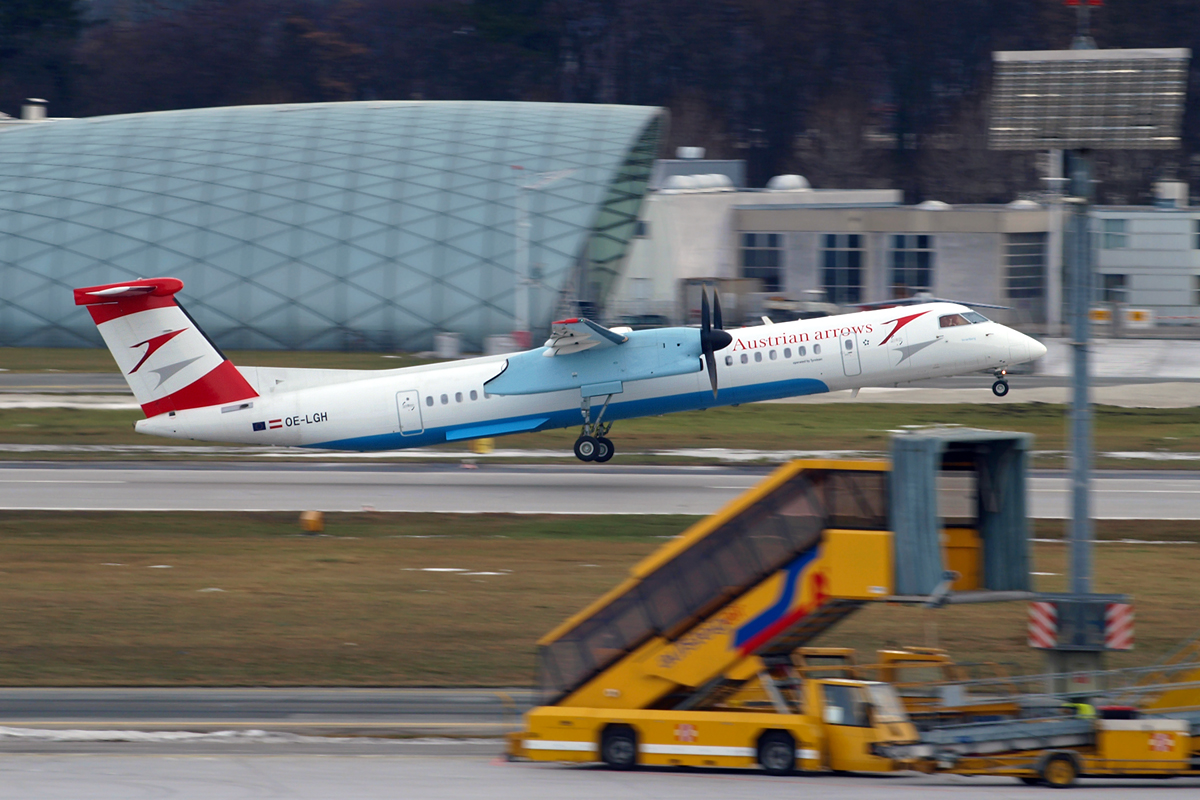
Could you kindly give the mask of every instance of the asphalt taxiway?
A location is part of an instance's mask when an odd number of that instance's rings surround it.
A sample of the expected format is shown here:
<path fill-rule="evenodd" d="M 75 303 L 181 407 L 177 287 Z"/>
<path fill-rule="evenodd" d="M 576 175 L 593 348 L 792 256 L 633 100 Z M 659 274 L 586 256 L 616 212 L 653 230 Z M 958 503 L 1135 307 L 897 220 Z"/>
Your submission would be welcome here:
<path fill-rule="evenodd" d="M 769 468 L 709 466 L 489 465 L 468 470 L 456 465 L 416 464 L 213 464 L 163 463 L 153 464 L 0 462 L 0 509 L 19 510 L 219 511 L 298 511 L 355 512 L 367 510 L 390 512 L 589 514 L 709 514 L 761 480 Z M 1099 519 L 1200 519 L 1200 472 L 1181 471 L 1097 471 L 1093 479 L 1093 515 Z M 1028 508 L 1034 518 L 1066 518 L 1069 512 L 1070 480 L 1064 471 L 1040 470 L 1030 474 Z"/>

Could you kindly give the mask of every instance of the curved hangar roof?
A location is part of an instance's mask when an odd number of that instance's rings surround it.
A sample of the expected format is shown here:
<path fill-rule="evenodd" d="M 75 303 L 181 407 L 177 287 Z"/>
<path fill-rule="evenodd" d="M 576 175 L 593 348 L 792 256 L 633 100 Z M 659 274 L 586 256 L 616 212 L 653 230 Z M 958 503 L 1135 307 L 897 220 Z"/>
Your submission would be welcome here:
<path fill-rule="evenodd" d="M 526 204 L 533 329 L 547 328 L 561 293 L 582 286 L 585 299 L 602 300 L 632 232 L 664 123 L 663 110 L 649 107 L 531 103 L 415 101 L 232 107 L 53 121 L 0 133 L 0 345 L 71 346 L 101 343 L 89 318 L 72 305 L 72 288 L 140 277 L 174 276 L 186 282 L 181 298 L 200 325 L 224 346 L 246 348 L 430 348 L 435 331 L 458 331 L 477 346 L 485 335 L 513 330 L 519 204 Z"/>

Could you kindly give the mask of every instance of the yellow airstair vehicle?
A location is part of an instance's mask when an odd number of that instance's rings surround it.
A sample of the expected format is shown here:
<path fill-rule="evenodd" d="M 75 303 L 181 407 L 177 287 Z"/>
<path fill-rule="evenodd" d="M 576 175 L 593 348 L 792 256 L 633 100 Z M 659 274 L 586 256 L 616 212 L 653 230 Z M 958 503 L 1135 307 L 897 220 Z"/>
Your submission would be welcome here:
<path fill-rule="evenodd" d="M 627 580 L 539 641 L 538 678 L 543 704 L 527 713 L 525 730 L 510 737 L 510 756 L 536 760 L 603 761 L 618 769 L 640 764 L 711 766 L 761 766 L 769 772 L 818 769 L 886 771 L 904 767 L 899 759 L 877 755 L 885 745 L 915 744 L 920 738 L 895 690 L 888 683 L 843 677 L 804 676 L 792 653 L 868 602 L 941 602 L 957 582 L 964 595 L 1021 595 L 1027 592 L 1024 507 L 1004 519 L 976 517 L 973 543 L 957 550 L 970 549 L 971 583 L 945 565 L 962 556 L 943 543 L 942 527 L 922 524 L 929 504 L 936 506 L 936 480 L 925 481 L 916 500 L 898 501 L 887 462 L 797 461 L 784 467 L 713 516 L 703 520 L 633 568 Z M 1019 570 L 987 569 L 988 552 L 1016 552 Z M 981 485 L 1006 472 L 979 468 L 980 460 L 958 454 Z M 892 511 L 908 508 L 911 524 L 897 535 Z M 1020 451 L 1027 439 L 1015 435 L 1004 440 Z M 907 566 L 897 570 L 898 551 Z"/>
<path fill-rule="evenodd" d="M 1072 715 L 1054 695 L 1007 692 L 982 700 L 964 684 L 929 692 L 891 683 L 907 670 L 934 668 L 944 677 L 956 677 L 947 657 L 935 650 L 887 651 L 875 667 L 856 664 L 852 650 L 811 646 L 814 639 L 869 602 L 939 604 L 1029 598 L 1028 524 L 1024 504 L 1025 435 L 958 430 L 929 437 L 898 437 L 893 462 L 797 461 L 780 468 L 758 486 L 674 539 L 633 568 L 628 579 L 538 641 L 539 705 L 526 713 L 523 730 L 509 735 L 508 756 L 536 761 L 601 762 L 621 770 L 643 765 L 759 767 L 769 773 L 831 770 L 882 772 L 906 769 L 1010 776 L 1029 783 L 1069 786 L 1079 775 L 1192 775 L 1200 764 L 1200 707 L 1123 719 Z M 963 487 L 957 512 L 942 498 L 948 485 Z M 1165 691 L 1155 695 L 1164 701 L 1185 698 Z M 954 725 L 976 713 L 985 721 Z M 915 725 L 909 708 L 926 722 Z"/>

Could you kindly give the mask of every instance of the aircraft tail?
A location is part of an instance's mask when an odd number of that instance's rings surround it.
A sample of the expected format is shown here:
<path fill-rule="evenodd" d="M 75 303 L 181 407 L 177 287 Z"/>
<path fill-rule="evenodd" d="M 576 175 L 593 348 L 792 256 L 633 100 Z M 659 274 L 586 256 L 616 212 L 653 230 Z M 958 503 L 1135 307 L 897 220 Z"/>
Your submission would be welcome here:
<path fill-rule="evenodd" d="M 182 281 L 174 278 L 150 278 L 74 290 L 75 304 L 87 307 L 112 355 L 147 417 L 175 411 L 239 401 L 259 396 L 237 369 L 211 341 L 176 301 L 174 295 L 184 287 Z"/>

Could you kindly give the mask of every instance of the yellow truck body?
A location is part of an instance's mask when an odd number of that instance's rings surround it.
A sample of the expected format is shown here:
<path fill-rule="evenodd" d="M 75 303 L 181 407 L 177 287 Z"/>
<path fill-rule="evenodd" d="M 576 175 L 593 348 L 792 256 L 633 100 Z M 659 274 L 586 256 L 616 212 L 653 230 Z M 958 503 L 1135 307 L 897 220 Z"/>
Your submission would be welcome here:
<path fill-rule="evenodd" d="M 616 767 L 639 765 L 710 767 L 764 767 L 764 742 L 786 742 L 793 756 L 785 769 L 884 772 L 907 768 L 905 764 L 872 753 L 876 744 L 911 744 L 919 738 L 893 691 L 886 684 L 843 679 L 805 680 L 803 690 L 786 700 L 794 714 L 773 711 L 610 709 L 543 706 L 526 714 L 526 730 L 510 737 L 510 756 L 540 761 L 607 762 Z M 614 735 L 627 736 L 635 751 L 632 764 L 614 763 L 608 749 Z"/>

